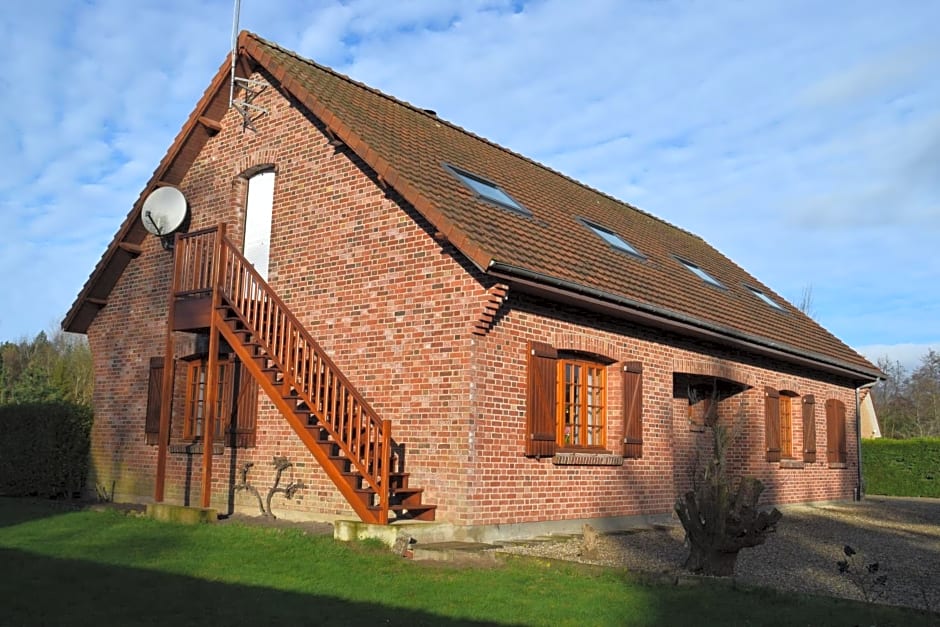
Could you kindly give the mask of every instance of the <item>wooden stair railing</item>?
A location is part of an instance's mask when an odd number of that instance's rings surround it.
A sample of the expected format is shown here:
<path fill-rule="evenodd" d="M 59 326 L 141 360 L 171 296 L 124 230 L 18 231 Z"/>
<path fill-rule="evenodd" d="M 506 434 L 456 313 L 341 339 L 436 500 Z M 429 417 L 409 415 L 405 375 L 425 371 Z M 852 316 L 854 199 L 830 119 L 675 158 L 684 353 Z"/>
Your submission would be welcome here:
<path fill-rule="evenodd" d="M 270 287 L 224 234 L 224 227 L 214 227 L 178 237 L 177 242 L 177 274 L 174 289 L 177 296 L 188 297 L 219 291 L 218 307 L 211 312 L 211 329 L 218 330 L 362 520 L 369 523 L 388 524 L 390 510 L 399 518 L 434 520 L 436 506 L 422 503 L 422 489 L 408 487 L 408 475 L 400 466 L 400 459 L 392 450 L 391 421 L 381 419 Z M 218 268 L 212 268 L 213 259 L 219 259 Z"/>

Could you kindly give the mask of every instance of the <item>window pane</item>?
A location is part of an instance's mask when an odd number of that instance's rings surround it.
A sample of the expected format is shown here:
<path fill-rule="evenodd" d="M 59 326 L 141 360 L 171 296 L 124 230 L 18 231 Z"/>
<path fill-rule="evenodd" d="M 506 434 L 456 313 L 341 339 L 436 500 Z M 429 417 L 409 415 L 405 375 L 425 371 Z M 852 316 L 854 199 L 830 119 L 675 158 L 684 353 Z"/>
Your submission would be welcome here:
<path fill-rule="evenodd" d="M 785 458 L 789 458 L 793 457 L 792 437 L 791 402 L 790 397 L 785 396 L 781 396 L 779 400 L 780 416 L 780 430 L 781 456 Z"/>
<path fill-rule="evenodd" d="M 639 257 L 643 257 L 637 250 L 618 235 L 604 228 L 586 221 L 582 220 L 584 224 L 611 246 L 615 248 Z"/>
<path fill-rule="evenodd" d="M 496 185 L 467 172 L 462 171 L 452 166 L 448 165 L 444 167 L 455 175 L 466 185 L 477 194 L 481 197 L 527 216 L 531 215 L 530 211 L 521 205 Z"/>
<path fill-rule="evenodd" d="M 761 291 L 751 287 L 747 287 L 751 292 L 762 300 L 769 305 L 779 310 L 783 310 L 783 307 L 764 293 Z"/>
<path fill-rule="evenodd" d="M 679 259 L 680 263 L 686 267 L 690 271 L 707 283 L 719 287 L 724 288 L 725 286 L 699 267 L 689 262 Z"/>
<path fill-rule="evenodd" d="M 603 366 L 572 360 L 559 361 L 559 374 L 564 390 L 564 398 L 559 404 L 559 434 L 560 444 L 577 447 L 592 446 L 603 446 L 605 442 L 605 382 L 606 370 Z"/>

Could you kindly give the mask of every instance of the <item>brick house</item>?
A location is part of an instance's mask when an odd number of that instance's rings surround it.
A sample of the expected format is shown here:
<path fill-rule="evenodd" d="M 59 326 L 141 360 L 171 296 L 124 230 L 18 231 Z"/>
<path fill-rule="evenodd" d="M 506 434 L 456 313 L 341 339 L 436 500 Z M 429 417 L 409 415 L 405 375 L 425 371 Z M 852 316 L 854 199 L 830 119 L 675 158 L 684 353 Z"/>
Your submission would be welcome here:
<path fill-rule="evenodd" d="M 247 493 L 235 490 L 243 463 L 252 462 L 249 479 L 262 490 L 274 481 L 273 457 L 286 457 L 300 490 L 276 502 L 277 515 L 294 518 L 356 518 L 380 524 L 400 518 L 444 521 L 466 529 L 539 523 L 567 529 L 588 520 L 606 529 L 671 512 L 676 495 L 688 485 L 694 451 L 706 441 L 701 416 L 716 402 L 719 418 L 740 424 L 733 455 L 736 471 L 763 479 L 768 503 L 850 499 L 859 487 L 857 390 L 878 379 L 878 369 L 701 239 L 419 109 L 415 108 L 243 31 L 234 68 L 236 106 L 230 107 L 230 63 L 222 65 L 67 314 L 64 329 L 89 335 L 96 378 L 91 481 L 123 501 L 161 501 L 257 511 Z M 164 185 L 178 188 L 188 201 L 189 218 L 172 242 L 147 235 L 140 215 L 145 197 Z"/>

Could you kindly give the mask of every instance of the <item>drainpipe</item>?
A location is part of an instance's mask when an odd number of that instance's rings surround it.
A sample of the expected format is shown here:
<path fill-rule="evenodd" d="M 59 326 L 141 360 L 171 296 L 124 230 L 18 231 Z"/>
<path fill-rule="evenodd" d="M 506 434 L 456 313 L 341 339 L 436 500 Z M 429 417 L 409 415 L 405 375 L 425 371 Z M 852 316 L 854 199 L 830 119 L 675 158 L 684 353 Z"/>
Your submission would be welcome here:
<path fill-rule="evenodd" d="M 874 381 L 860 386 L 855 389 L 855 424 L 856 428 L 857 460 L 857 484 L 855 489 L 854 498 L 855 501 L 861 501 L 864 495 L 863 486 L 862 463 L 861 432 L 860 399 L 860 392 L 864 389 L 869 389 L 881 382 L 880 377 Z"/>

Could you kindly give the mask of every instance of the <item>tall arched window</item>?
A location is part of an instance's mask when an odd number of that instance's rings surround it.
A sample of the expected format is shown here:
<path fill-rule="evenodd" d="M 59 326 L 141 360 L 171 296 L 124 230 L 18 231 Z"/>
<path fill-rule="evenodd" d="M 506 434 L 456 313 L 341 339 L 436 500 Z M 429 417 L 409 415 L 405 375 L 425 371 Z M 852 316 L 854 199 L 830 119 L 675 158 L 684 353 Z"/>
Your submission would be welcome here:
<path fill-rule="evenodd" d="M 268 271 L 272 222 L 275 173 L 272 169 L 254 174 L 248 180 L 248 189 L 247 194 L 243 252 L 245 256 L 265 281 L 268 277 Z"/>

